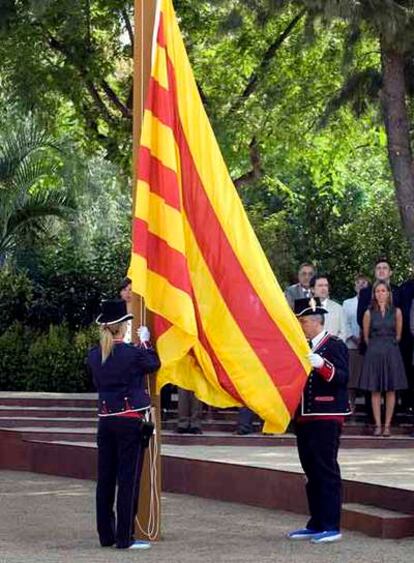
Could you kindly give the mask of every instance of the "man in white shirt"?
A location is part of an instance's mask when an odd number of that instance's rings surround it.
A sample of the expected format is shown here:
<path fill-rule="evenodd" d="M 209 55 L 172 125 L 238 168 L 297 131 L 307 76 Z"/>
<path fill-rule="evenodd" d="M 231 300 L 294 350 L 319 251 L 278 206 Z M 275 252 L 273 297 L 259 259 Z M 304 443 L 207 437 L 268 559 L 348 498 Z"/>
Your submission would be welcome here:
<path fill-rule="evenodd" d="M 122 281 L 119 288 L 119 295 L 122 300 L 126 302 L 127 306 L 127 309 L 129 313 L 131 312 L 132 300 L 132 280 L 126 276 Z M 124 338 L 124 343 L 132 343 L 132 320 L 127 320 L 127 329 Z"/>
<path fill-rule="evenodd" d="M 311 279 L 310 286 L 314 296 L 319 298 L 321 302 L 321 306 L 328 311 L 325 322 L 325 330 L 330 334 L 339 338 L 345 342 L 346 340 L 346 333 L 345 318 L 342 306 L 335 301 L 329 298 L 329 292 L 330 290 L 329 281 L 326 275 L 322 274 L 318 274 Z"/>
<path fill-rule="evenodd" d="M 348 384 L 350 401 L 352 410 L 354 410 L 355 400 L 355 389 L 357 389 L 362 366 L 363 358 L 359 350 L 360 340 L 360 328 L 357 321 L 357 315 L 358 303 L 360 291 L 369 286 L 369 281 L 367 277 L 362 274 L 358 274 L 355 278 L 355 284 L 354 286 L 356 294 L 354 297 L 347 299 L 343 302 L 343 310 L 345 315 L 346 331 L 346 344 L 348 348 L 349 358 L 349 379 Z"/>

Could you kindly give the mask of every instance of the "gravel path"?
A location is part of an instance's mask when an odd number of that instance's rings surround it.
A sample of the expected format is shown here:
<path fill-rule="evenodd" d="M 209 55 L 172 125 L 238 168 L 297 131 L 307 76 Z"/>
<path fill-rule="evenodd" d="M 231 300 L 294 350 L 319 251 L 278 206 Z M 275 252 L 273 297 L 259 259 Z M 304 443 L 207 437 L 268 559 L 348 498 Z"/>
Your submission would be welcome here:
<path fill-rule="evenodd" d="M 163 494 L 163 540 L 144 552 L 129 552 L 108 548 L 99 548 L 95 532 L 94 513 L 94 482 L 17 472 L 0 471 L 0 563 L 31 563 L 126 562 L 139 560 L 144 562 L 195 563 L 245 562 L 338 563 L 414 562 L 414 540 L 380 540 L 345 531 L 343 542 L 331 545 L 317 546 L 301 542 L 290 542 L 284 538 L 287 531 L 305 523 L 300 516 L 286 512 L 274 511 L 174 494 Z"/>

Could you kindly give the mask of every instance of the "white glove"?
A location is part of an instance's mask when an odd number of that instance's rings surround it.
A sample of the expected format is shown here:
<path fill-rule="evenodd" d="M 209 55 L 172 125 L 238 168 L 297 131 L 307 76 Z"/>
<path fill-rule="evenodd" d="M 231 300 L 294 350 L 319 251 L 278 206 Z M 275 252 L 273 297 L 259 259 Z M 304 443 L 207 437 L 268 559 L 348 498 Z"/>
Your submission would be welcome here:
<path fill-rule="evenodd" d="M 137 330 L 137 334 L 139 339 L 142 344 L 146 343 L 150 341 L 150 333 L 149 329 L 145 326 L 140 326 Z"/>
<path fill-rule="evenodd" d="M 324 360 L 319 354 L 313 353 L 309 353 L 308 356 L 308 358 L 313 368 L 321 368 L 324 364 Z"/>

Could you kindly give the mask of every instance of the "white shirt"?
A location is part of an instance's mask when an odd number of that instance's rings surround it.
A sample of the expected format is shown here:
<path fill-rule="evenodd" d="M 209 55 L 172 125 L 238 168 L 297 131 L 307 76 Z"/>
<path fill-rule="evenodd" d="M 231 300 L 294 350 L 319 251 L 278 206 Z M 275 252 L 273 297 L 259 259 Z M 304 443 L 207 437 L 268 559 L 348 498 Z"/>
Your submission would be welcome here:
<path fill-rule="evenodd" d="M 132 319 L 129 319 L 127 322 L 127 327 L 123 341 L 128 344 L 132 343 Z"/>
<path fill-rule="evenodd" d="M 353 337 L 359 338 L 360 334 L 360 328 L 357 322 L 357 318 L 358 296 L 354 296 L 353 298 L 346 299 L 343 303 L 343 309 L 345 317 L 346 331 L 346 343 L 349 349 L 358 349 L 357 344 L 350 338 Z"/>
<path fill-rule="evenodd" d="M 312 349 L 312 351 L 315 350 L 324 337 L 327 335 L 328 331 L 324 329 L 321 332 L 312 339 L 310 341 L 310 345 Z"/>
<path fill-rule="evenodd" d="M 325 330 L 330 334 L 339 338 L 345 342 L 346 338 L 346 329 L 344 312 L 342 306 L 338 303 L 330 299 L 326 299 L 320 303 L 328 312 L 325 316 Z"/>
<path fill-rule="evenodd" d="M 312 296 L 311 289 L 309 288 L 305 288 L 304 286 L 300 285 L 300 289 L 301 288 L 305 298 L 310 298 Z"/>

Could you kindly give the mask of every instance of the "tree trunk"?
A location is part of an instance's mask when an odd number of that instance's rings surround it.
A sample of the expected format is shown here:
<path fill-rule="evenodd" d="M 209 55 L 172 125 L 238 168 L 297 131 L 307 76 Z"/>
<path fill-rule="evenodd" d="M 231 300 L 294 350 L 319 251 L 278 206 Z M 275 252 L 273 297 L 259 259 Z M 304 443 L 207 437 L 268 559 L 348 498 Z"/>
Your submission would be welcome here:
<path fill-rule="evenodd" d="M 387 46 L 381 37 L 381 54 L 383 77 L 383 86 L 381 95 L 387 138 L 389 160 L 393 176 L 397 201 L 404 231 L 410 243 L 412 260 L 414 263 L 414 181 L 413 160 L 410 142 L 409 123 L 406 101 L 406 88 L 404 76 L 404 55 Z"/>

